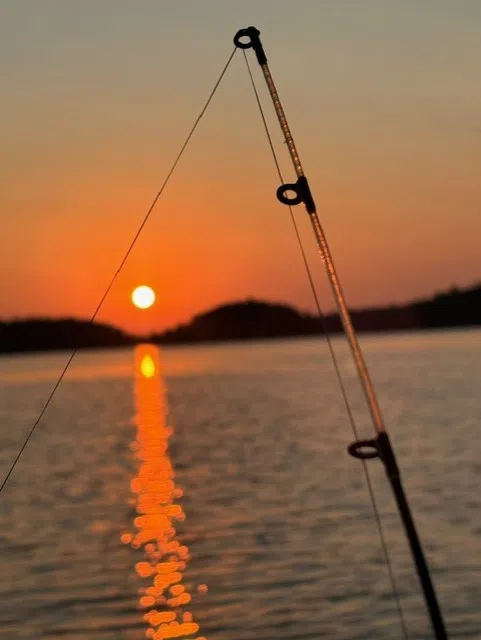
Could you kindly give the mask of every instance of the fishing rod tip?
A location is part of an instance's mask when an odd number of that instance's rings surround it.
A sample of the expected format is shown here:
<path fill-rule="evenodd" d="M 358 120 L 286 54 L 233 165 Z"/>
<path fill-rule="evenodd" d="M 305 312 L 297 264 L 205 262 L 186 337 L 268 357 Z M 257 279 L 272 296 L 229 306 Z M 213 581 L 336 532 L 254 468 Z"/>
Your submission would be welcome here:
<path fill-rule="evenodd" d="M 234 37 L 234 43 L 236 47 L 243 49 L 253 48 L 260 66 L 267 64 L 267 58 L 260 40 L 260 30 L 253 26 L 252 26 L 238 30 Z"/>

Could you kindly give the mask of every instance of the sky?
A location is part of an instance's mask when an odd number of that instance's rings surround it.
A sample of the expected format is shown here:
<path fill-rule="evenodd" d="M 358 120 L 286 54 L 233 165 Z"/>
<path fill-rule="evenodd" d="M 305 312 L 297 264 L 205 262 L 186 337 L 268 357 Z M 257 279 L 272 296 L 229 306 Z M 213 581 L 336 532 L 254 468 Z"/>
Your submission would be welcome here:
<path fill-rule="evenodd" d="M 51 316 L 90 317 L 234 46 L 231 39 L 239 28 L 257 25 L 351 308 L 409 301 L 455 285 L 467 286 L 481 281 L 480 235 L 481 229 L 481 4 L 476 0 L 402 0 L 301 1 L 267 0 L 134 0 L 0 0 L 0 61 L 2 85 L 0 108 L 0 318 Z M 151 331 L 173 326 L 212 306 L 249 297 L 289 303 L 307 311 L 315 309 L 288 210 L 276 200 L 277 177 L 241 52 L 237 52 L 216 96 L 101 311 L 99 319 L 133 331 Z M 325 311 L 334 307 L 304 208 L 297 206 L 295 215 Z M 250 58 L 286 180 L 294 179 L 294 173 L 255 58 Z M 139 283 L 154 287 L 158 303 L 148 312 L 133 309 L 129 293 Z"/>

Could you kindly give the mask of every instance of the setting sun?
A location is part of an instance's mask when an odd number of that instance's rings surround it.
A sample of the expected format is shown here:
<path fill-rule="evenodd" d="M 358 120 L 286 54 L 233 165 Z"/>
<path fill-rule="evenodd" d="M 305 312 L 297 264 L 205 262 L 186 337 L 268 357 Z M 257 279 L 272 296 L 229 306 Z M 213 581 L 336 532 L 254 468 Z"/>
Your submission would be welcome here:
<path fill-rule="evenodd" d="M 131 298 L 133 303 L 137 308 L 144 309 L 150 308 L 153 304 L 156 298 L 155 293 L 151 287 L 144 285 L 135 288 L 131 294 Z"/>

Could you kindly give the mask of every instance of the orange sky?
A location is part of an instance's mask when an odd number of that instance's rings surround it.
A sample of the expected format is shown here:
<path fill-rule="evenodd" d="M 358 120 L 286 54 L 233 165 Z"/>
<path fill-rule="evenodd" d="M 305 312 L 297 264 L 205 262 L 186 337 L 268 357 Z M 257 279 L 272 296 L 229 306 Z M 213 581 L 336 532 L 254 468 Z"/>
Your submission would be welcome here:
<path fill-rule="evenodd" d="M 480 280 L 481 114 L 481 5 L 474 0 L 389 3 L 378 1 L 331 3 L 304 0 L 300 9 L 283 0 L 231 4 L 215 0 L 193 3 L 115 0 L 74 2 L 47 0 L 42 4 L 6 2 L 0 9 L 0 52 L 5 80 L 1 107 L 0 198 L 2 229 L 0 244 L 0 318 L 29 315 L 90 316 L 232 48 L 235 30 L 253 23 L 260 28 L 270 64 L 351 305 L 358 306 L 404 301 L 456 284 L 467 285 Z M 286 207 L 275 201 L 277 180 L 242 59 L 238 55 L 175 175 L 103 309 L 100 318 L 136 332 L 165 328 L 213 305 L 250 296 L 287 302 L 309 310 L 313 306 Z M 317 257 L 306 213 L 299 207 L 296 212 L 326 310 L 333 307 Z M 159 301 L 149 313 L 131 309 L 130 290 L 142 282 L 155 287 Z M 288 179 L 293 177 L 278 127 L 269 108 L 271 128 Z"/>

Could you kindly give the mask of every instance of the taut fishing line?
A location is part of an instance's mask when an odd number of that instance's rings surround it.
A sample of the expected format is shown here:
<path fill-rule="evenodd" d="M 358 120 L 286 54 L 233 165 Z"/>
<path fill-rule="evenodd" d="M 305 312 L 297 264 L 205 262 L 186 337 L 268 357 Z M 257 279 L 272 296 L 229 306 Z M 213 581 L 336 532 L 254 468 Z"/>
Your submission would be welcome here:
<path fill-rule="evenodd" d="M 297 178 L 295 183 L 283 183 L 277 190 L 277 198 L 285 205 L 296 205 L 303 203 L 310 220 L 319 251 L 337 307 L 370 413 L 376 437 L 368 440 L 357 440 L 348 447 L 348 452 L 354 457 L 361 460 L 379 458 L 382 462 L 398 508 L 417 572 L 434 634 L 437 640 L 447 640 L 447 633 L 428 566 L 403 485 L 395 454 L 382 415 L 370 374 L 360 346 L 325 233 L 320 221 L 308 180 L 304 172 L 296 146 L 278 93 L 269 67 L 258 29 L 253 26 L 239 30 L 234 37 L 234 44 L 244 50 L 252 48 L 263 74 L 291 159 Z"/>
<path fill-rule="evenodd" d="M 322 225 L 318 216 L 315 203 L 296 148 L 267 60 L 260 38 L 260 33 L 254 26 L 237 31 L 234 40 L 235 48 L 230 55 L 205 104 L 190 130 L 162 185 L 149 208 L 89 321 L 93 323 L 114 283 L 176 168 L 202 117 L 206 111 L 238 48 L 245 50 L 252 48 L 262 71 L 292 162 L 297 178 L 295 183 L 284 183 L 277 158 L 262 107 L 249 65 L 248 69 L 273 156 L 282 184 L 277 190 L 277 198 L 289 208 L 314 299 L 324 330 L 350 421 L 356 440 L 348 448 L 349 453 L 363 462 L 371 458 L 379 458 L 383 464 L 400 514 L 418 574 L 435 637 L 439 640 L 447 640 L 447 633 L 427 563 L 401 479 L 395 455 L 384 422 L 372 381 L 354 329 L 346 301 Z M 309 266 L 291 207 L 302 202 L 305 206 L 334 297 L 371 417 L 376 434 L 375 438 L 367 440 L 358 440 L 356 427 L 338 365 L 320 306 Z M 2 491 L 65 375 L 78 349 L 75 348 L 69 358 L 0 487 Z M 365 467 L 366 478 L 396 598 L 399 602 L 380 519 L 368 473 Z M 400 604 L 398 608 L 405 637 L 407 637 Z"/>
<path fill-rule="evenodd" d="M 170 180 L 193 135 L 196 130 L 199 123 L 210 104 L 237 50 L 237 46 L 230 55 L 211 91 L 202 109 L 193 124 L 160 188 L 143 218 L 117 269 L 114 273 L 97 306 L 88 323 L 89 325 L 93 323 L 97 316 L 105 300 L 134 247 L 139 237 Z M 48 397 L 17 455 L 13 461 L 0 487 L 0 493 L 2 492 L 38 425 L 42 419 L 77 352 L 79 348 L 75 348 L 69 357 L 53 388 Z"/>
<path fill-rule="evenodd" d="M 334 367 L 341 394 L 351 428 L 355 439 L 359 441 L 359 434 L 337 358 L 324 314 L 322 310 L 310 267 L 292 207 L 288 205 L 289 212 L 305 270 L 322 329 Z M 397 587 L 393 568 L 379 510 L 375 496 L 366 461 L 362 459 L 362 464 L 372 508 L 378 531 L 380 542 L 388 572 L 391 587 L 399 617 L 403 636 L 406 640 L 409 637 L 399 594 Z M 273 159 L 280 181 L 284 184 L 284 180 L 267 121 L 250 65 L 245 51 L 243 50 L 244 58 L 262 121 Z"/>

